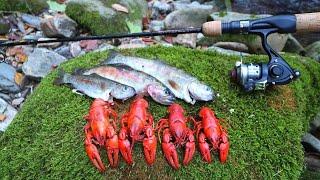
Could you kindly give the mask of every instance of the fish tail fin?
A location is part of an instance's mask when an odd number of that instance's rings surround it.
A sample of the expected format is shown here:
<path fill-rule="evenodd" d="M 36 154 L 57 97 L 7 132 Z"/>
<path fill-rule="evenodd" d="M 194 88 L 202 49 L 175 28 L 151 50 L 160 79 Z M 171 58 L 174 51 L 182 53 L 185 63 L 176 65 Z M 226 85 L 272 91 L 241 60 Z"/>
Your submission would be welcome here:
<path fill-rule="evenodd" d="M 55 79 L 53 83 L 56 85 L 60 85 L 65 83 L 64 80 L 64 78 L 66 74 L 63 69 L 59 69 L 58 71 L 58 75 L 56 79 Z"/>
<path fill-rule="evenodd" d="M 101 62 L 100 65 L 106 65 L 113 59 L 120 54 L 120 53 L 115 50 L 112 49 L 110 50 L 109 51 L 107 59 Z"/>

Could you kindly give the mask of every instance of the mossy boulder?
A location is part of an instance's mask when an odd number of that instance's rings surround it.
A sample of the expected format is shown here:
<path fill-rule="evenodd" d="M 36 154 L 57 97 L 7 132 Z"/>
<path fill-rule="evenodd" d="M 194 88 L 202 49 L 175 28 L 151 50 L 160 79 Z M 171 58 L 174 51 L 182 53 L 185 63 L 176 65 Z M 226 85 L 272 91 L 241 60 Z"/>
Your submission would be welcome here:
<path fill-rule="evenodd" d="M 101 174 L 94 168 L 86 155 L 83 144 L 84 138 L 83 126 L 87 123 L 82 117 L 87 113 L 92 99 L 74 94 L 68 87 L 52 85 L 57 75 L 57 70 L 49 74 L 41 83 L 32 95 L 26 101 L 22 109 L 6 132 L 0 136 L 0 177 L 20 179 L 30 178 L 49 179 L 58 179 L 62 177 L 68 179 L 76 179 L 85 177 L 91 179 L 114 179 L 125 178 L 144 179 L 148 178 L 157 179 L 172 179 L 177 177 L 184 179 L 298 179 L 304 168 L 303 155 L 303 148 L 300 142 L 301 137 L 306 130 L 309 122 L 319 110 L 320 104 L 320 86 L 320 65 L 313 60 L 288 54 L 283 56 L 293 67 L 300 70 L 302 75 L 299 79 L 286 86 L 275 87 L 262 92 L 245 93 L 236 85 L 230 83 L 228 75 L 238 57 L 221 55 L 213 52 L 194 50 L 178 47 L 169 48 L 161 47 L 152 47 L 143 49 L 122 50 L 122 54 L 137 56 L 152 59 L 160 59 L 172 65 L 184 70 L 210 85 L 219 95 L 215 102 L 199 103 L 192 105 L 177 101 L 186 109 L 186 115 L 196 116 L 199 109 L 204 105 L 213 108 L 218 118 L 223 119 L 222 125 L 227 128 L 231 145 L 230 154 L 226 164 L 221 164 L 215 154 L 213 164 L 204 163 L 197 151 L 190 165 L 177 171 L 172 170 L 166 162 L 158 144 L 156 163 L 150 167 L 144 161 L 141 142 L 134 145 L 134 164 L 131 168 L 125 164 L 122 159 L 119 167 L 115 169 L 107 168 L 106 172 Z M 96 65 L 107 57 L 107 52 L 88 54 L 69 61 L 59 67 L 68 72 L 80 67 L 91 67 Z M 156 122 L 161 118 L 166 116 L 166 107 L 158 104 L 147 98 L 150 103 L 150 110 Z M 127 101 L 123 103 L 118 101 L 115 109 L 121 116 L 131 102 Z M 244 60 L 248 62 L 267 61 L 267 56 L 249 56 Z M 103 161 L 108 164 L 105 151 L 102 147 L 101 152 Z"/>
<path fill-rule="evenodd" d="M 48 8 L 47 0 L 0 0 L 0 11 L 13 11 L 26 12 L 33 13 L 37 14 L 41 12 L 45 9 Z"/>
<path fill-rule="evenodd" d="M 128 32 L 132 29 L 136 29 L 137 26 L 141 31 L 142 27 L 142 17 L 146 15 L 147 11 L 147 2 L 144 0 L 72 0 L 68 2 L 66 9 L 66 14 L 73 19 L 80 25 L 89 30 L 96 35 L 101 35 L 111 33 Z M 121 12 L 117 11 L 111 7 L 114 3 L 124 6 L 128 9 L 129 13 Z"/>

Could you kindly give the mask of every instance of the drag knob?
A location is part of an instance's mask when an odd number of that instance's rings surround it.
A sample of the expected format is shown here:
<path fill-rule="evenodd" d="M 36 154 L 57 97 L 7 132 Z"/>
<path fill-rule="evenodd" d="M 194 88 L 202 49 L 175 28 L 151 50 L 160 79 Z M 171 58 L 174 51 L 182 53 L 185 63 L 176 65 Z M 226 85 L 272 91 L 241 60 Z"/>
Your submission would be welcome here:
<path fill-rule="evenodd" d="M 281 66 L 275 65 L 276 66 L 272 66 L 270 70 L 271 76 L 278 78 L 279 77 L 283 74 L 283 68 Z"/>

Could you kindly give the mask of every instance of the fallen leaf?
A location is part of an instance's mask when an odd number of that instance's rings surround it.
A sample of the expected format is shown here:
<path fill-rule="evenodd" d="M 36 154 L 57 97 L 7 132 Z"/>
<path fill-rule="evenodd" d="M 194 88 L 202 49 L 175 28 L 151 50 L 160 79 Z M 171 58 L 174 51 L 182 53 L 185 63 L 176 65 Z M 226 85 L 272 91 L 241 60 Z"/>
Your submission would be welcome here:
<path fill-rule="evenodd" d="M 58 2 L 54 1 L 48 0 L 50 1 L 47 1 L 48 6 L 49 4 L 49 9 L 53 11 L 61 12 L 65 12 L 66 6 L 66 4 L 56 3 Z"/>
<path fill-rule="evenodd" d="M 122 12 L 129 13 L 128 9 L 125 7 L 119 4 L 112 4 L 112 8 L 116 10 L 117 11 Z"/>
<path fill-rule="evenodd" d="M 19 85 L 21 85 L 24 77 L 25 76 L 21 73 L 16 73 L 14 78 L 16 83 Z"/>
<path fill-rule="evenodd" d="M 0 121 L 4 121 L 6 119 L 6 115 L 4 114 L 0 114 Z"/>
<path fill-rule="evenodd" d="M 20 53 L 15 56 L 18 61 L 22 63 L 26 62 L 28 58 L 28 56 L 27 55 L 23 53 L 24 54 Z"/>
<path fill-rule="evenodd" d="M 132 33 L 136 33 L 141 32 L 141 28 L 140 25 L 135 24 L 129 21 L 126 21 L 127 26 L 131 34 Z"/>

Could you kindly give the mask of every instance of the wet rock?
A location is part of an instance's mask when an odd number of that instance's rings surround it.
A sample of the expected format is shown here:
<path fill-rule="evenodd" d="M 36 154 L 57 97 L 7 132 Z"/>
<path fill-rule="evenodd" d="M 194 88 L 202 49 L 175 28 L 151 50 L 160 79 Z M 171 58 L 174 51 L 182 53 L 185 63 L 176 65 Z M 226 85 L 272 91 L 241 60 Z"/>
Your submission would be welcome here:
<path fill-rule="evenodd" d="M 3 19 L 0 19 L 0 35 L 4 35 L 9 33 L 10 29 L 11 29 L 10 24 L 9 22 Z"/>
<path fill-rule="evenodd" d="M 54 51 L 62 56 L 63 56 L 68 59 L 71 59 L 73 57 L 70 51 L 70 47 L 68 46 L 62 46 L 58 48 L 54 50 Z"/>
<path fill-rule="evenodd" d="M 165 27 L 167 29 L 178 29 L 192 27 L 201 27 L 203 23 L 207 21 L 207 17 L 209 16 L 212 11 L 211 10 L 201 9 L 180 9 L 182 10 L 178 10 L 171 13 L 166 17 L 164 21 Z"/>
<path fill-rule="evenodd" d="M 232 3 L 232 9 L 235 11 L 245 13 L 263 14 L 264 13 L 273 14 L 296 13 L 311 12 L 315 12 L 320 11 L 320 1 L 318 0 L 307 0 L 309 1 L 303 0 L 270 0 L 266 1 L 250 0 L 233 0 Z"/>
<path fill-rule="evenodd" d="M 306 52 L 303 46 L 299 43 L 297 39 L 290 34 L 288 35 L 288 39 L 283 50 L 283 51 L 288 52 L 294 53 L 302 55 L 305 55 Z"/>
<path fill-rule="evenodd" d="M 305 156 L 304 160 L 306 164 L 307 168 L 308 169 L 314 171 L 318 171 L 319 173 L 320 169 L 320 154 L 316 153 L 307 153 Z"/>
<path fill-rule="evenodd" d="M 120 49 L 132 49 L 139 48 L 143 48 L 148 47 L 144 44 L 121 44 L 121 45 L 117 47 Z"/>
<path fill-rule="evenodd" d="M 76 35 L 77 29 L 76 31 L 77 23 L 65 15 L 58 14 L 54 16 L 49 18 L 43 19 L 41 22 L 41 29 L 46 37 L 66 37 L 68 38 L 73 37 Z"/>
<path fill-rule="evenodd" d="M 213 6 L 208 4 L 207 5 L 203 4 L 198 3 L 200 2 L 195 1 L 191 3 L 190 3 L 186 1 L 177 1 L 173 3 L 174 5 L 175 10 L 188 9 L 193 9 L 198 8 L 196 9 L 212 10 L 213 8 Z"/>
<path fill-rule="evenodd" d="M 29 55 L 28 62 L 24 63 L 22 69 L 25 74 L 25 75 L 36 78 L 41 78 L 46 76 L 51 70 L 55 68 L 61 63 L 67 60 L 66 58 L 53 51 L 43 48 L 35 48 L 33 52 Z"/>
<path fill-rule="evenodd" d="M 23 37 L 24 40 L 37 40 L 41 38 L 44 38 L 45 37 L 42 31 L 38 31 L 34 33 L 31 33 Z"/>
<path fill-rule="evenodd" d="M 245 44 L 236 42 L 218 42 L 214 44 L 214 46 L 226 49 L 242 52 L 248 52 L 248 48 Z"/>
<path fill-rule="evenodd" d="M 99 47 L 99 43 L 101 43 L 97 40 L 84 40 L 80 41 L 80 47 L 83 48 L 85 52 L 93 51 L 94 50 L 98 48 Z"/>
<path fill-rule="evenodd" d="M 311 149 L 316 152 L 319 153 L 320 153 L 320 140 L 315 137 L 311 134 L 310 133 L 306 133 L 302 139 L 302 143 L 306 149 Z"/>
<path fill-rule="evenodd" d="M 320 62 L 320 41 L 316 41 L 318 42 L 315 42 L 312 44 L 306 47 L 306 56 L 310 57 Z"/>
<path fill-rule="evenodd" d="M 168 14 L 173 10 L 173 7 L 164 0 L 157 0 L 159 1 L 155 1 L 152 6 L 152 13 L 151 17 L 154 19 L 158 19 L 158 17 L 167 15 Z"/>
<path fill-rule="evenodd" d="M 257 53 L 255 54 L 265 53 L 262 46 L 261 39 L 259 36 L 255 35 L 222 35 L 224 36 L 216 37 L 209 38 L 207 39 L 211 39 L 215 42 L 224 41 L 234 42 L 238 42 L 243 43 L 247 45 L 250 53 Z M 210 16 L 212 20 L 218 20 L 227 22 L 232 21 L 246 19 L 253 19 L 267 17 L 272 16 L 270 15 L 258 15 L 244 14 L 233 12 L 229 12 L 223 15 L 222 17 L 221 13 L 212 13 Z M 288 38 L 288 34 L 282 34 L 274 33 L 268 36 L 268 42 L 273 49 L 278 52 L 282 51 L 285 45 Z"/>
<path fill-rule="evenodd" d="M 84 50 L 83 52 L 80 45 L 80 42 L 74 42 L 76 43 L 71 43 L 70 48 L 70 52 L 73 57 L 75 57 L 85 54 Z"/>
<path fill-rule="evenodd" d="M 98 47 L 99 48 L 93 51 L 95 52 L 99 52 L 106 51 L 111 49 L 115 49 L 115 47 L 109 44 L 105 43 L 103 44 L 102 44 Z"/>
<path fill-rule="evenodd" d="M 54 42 L 52 43 L 41 43 L 36 46 L 38 47 L 53 48 L 53 49 L 58 47 L 63 43 L 59 42 Z M 54 38 L 40 38 L 37 40 L 42 41 L 51 40 Z"/>
<path fill-rule="evenodd" d="M 176 44 L 182 45 L 186 47 L 195 48 L 196 46 L 197 36 L 198 35 L 194 33 L 192 34 L 180 34 L 176 36 L 178 37 L 173 38 L 173 42 Z"/>
<path fill-rule="evenodd" d="M 0 99 L 2 99 L 8 102 L 12 101 L 11 100 L 11 97 L 7 94 L 3 93 L 0 93 Z"/>
<path fill-rule="evenodd" d="M 21 97 L 19 98 L 17 98 L 13 100 L 11 104 L 16 107 L 20 106 L 21 104 L 25 99 L 26 98 Z"/>
<path fill-rule="evenodd" d="M 0 63 L 0 91 L 9 92 L 19 92 L 20 90 L 20 88 L 18 84 L 17 85 L 15 81 L 16 69 L 11 66 L 5 63 Z"/>
<path fill-rule="evenodd" d="M 4 115 L 4 117 L 5 117 L 3 121 L 0 121 L 0 131 L 5 131 L 12 121 L 17 113 L 17 110 L 14 108 L 12 106 L 2 99 L 0 99 L 0 114 Z"/>
<path fill-rule="evenodd" d="M 318 130 L 316 129 L 320 129 L 320 113 L 319 113 L 314 117 L 313 121 L 310 122 L 310 132 L 314 132 Z"/>
<path fill-rule="evenodd" d="M 150 22 L 149 29 L 151 31 L 160 31 L 164 29 L 164 21 L 154 20 Z"/>
<path fill-rule="evenodd" d="M 23 22 L 24 22 L 30 26 L 31 26 L 39 30 L 41 29 L 40 25 L 41 23 L 41 19 L 40 17 L 29 14 L 27 14 L 23 13 L 22 15 L 21 13 L 21 18 Z"/>
<path fill-rule="evenodd" d="M 219 47 L 213 46 L 209 47 L 206 49 L 209 51 L 213 51 L 221 54 L 233 56 L 240 56 L 240 55 L 244 56 L 248 56 L 251 54 L 236 51 L 232 50 L 224 49 Z"/>
<path fill-rule="evenodd" d="M 76 21 L 82 26 L 90 30 L 93 34 L 98 35 L 125 32 L 129 32 L 129 25 L 142 29 L 142 19 L 147 13 L 147 2 L 144 0 L 117 0 L 113 1 L 97 0 L 70 0 L 67 5 L 66 12 L 67 15 Z M 128 9 L 129 13 L 119 12 L 112 8 L 112 4 L 120 4 Z"/>

